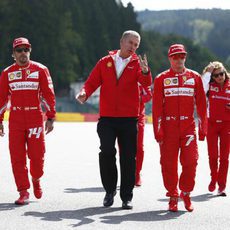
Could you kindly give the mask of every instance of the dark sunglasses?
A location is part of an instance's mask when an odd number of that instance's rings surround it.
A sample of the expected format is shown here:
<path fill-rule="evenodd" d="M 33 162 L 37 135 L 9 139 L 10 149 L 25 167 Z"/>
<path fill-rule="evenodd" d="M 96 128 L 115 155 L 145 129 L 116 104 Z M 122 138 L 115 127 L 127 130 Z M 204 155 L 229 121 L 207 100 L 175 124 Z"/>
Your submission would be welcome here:
<path fill-rule="evenodd" d="M 186 54 L 176 54 L 172 56 L 173 61 L 174 60 L 185 59 L 186 58 Z"/>
<path fill-rule="evenodd" d="M 222 76 L 220 77 L 224 76 L 224 72 L 219 72 L 221 73 L 212 74 L 212 77 L 216 78 L 220 76 Z"/>
<path fill-rule="evenodd" d="M 17 48 L 14 50 L 18 53 L 22 53 L 23 51 L 26 52 L 30 52 L 30 49 L 28 48 Z"/>

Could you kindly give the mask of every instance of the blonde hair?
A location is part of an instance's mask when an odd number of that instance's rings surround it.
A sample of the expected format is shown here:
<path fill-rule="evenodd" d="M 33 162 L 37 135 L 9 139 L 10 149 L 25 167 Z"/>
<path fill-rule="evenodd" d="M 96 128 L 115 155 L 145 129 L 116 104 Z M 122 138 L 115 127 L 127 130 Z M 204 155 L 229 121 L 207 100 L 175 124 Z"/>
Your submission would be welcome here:
<path fill-rule="evenodd" d="M 218 61 L 215 61 L 211 63 L 211 64 L 215 66 L 214 67 L 213 71 L 217 70 L 218 69 L 223 69 L 224 74 L 225 73 L 226 78 L 227 79 L 225 80 L 230 79 L 230 74 L 226 69 L 223 64 L 224 63 L 222 63 Z M 202 76 L 206 71 L 207 73 L 207 71 L 210 66 L 210 63 L 209 65 L 206 66 L 203 71 Z M 212 79 L 212 77 L 210 81 L 214 81 Z"/>

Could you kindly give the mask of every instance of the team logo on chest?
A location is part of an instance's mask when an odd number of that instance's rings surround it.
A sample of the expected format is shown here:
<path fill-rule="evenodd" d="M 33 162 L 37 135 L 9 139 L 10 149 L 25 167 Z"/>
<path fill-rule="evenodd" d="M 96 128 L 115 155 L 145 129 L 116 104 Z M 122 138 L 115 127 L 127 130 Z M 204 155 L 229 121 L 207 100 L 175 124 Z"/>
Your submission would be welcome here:
<path fill-rule="evenodd" d="M 10 81 L 22 79 L 22 72 L 20 71 L 16 71 L 8 73 L 8 80 Z"/>
<path fill-rule="evenodd" d="M 178 78 L 176 77 L 172 78 L 165 78 L 164 81 L 164 86 L 174 86 L 178 85 Z"/>
<path fill-rule="evenodd" d="M 217 87 L 211 86 L 210 89 L 210 91 L 219 92 L 219 88 Z"/>
<path fill-rule="evenodd" d="M 38 71 L 31 73 L 29 71 L 29 76 L 28 74 L 27 79 L 29 78 L 30 79 L 38 79 L 39 77 L 39 72 Z"/>
<path fill-rule="evenodd" d="M 184 75 L 183 78 L 184 83 L 182 84 L 187 85 L 195 85 L 195 83 L 194 78 L 187 79 L 186 75 L 185 77 Z"/>
<path fill-rule="evenodd" d="M 108 66 L 109 68 L 112 67 L 112 62 L 108 62 L 107 64 L 107 68 Z"/>

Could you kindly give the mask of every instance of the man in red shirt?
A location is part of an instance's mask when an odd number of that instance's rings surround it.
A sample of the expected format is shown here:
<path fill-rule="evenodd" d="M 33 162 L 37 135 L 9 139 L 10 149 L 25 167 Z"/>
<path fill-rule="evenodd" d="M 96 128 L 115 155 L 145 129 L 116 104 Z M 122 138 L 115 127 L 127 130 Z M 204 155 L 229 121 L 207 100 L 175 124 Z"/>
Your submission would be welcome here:
<path fill-rule="evenodd" d="M 9 135 L 9 145 L 12 167 L 17 188 L 20 194 L 20 198 L 14 202 L 20 206 L 29 203 L 29 192 L 27 191 L 30 187 L 27 164 L 26 165 L 27 155 L 30 160 L 30 173 L 32 177 L 32 181 L 35 197 L 39 199 L 42 197 L 42 190 L 40 184 L 40 179 L 43 173 L 45 146 L 43 120 L 43 113 L 41 107 L 41 102 L 42 100 L 47 111 L 46 113 L 47 119 L 45 126 L 46 134 L 53 130 L 53 124 L 55 116 L 55 98 L 52 81 L 49 71 L 44 65 L 30 60 L 31 46 L 27 38 L 20 37 L 15 39 L 13 43 L 13 58 L 15 59 L 15 63 L 3 70 L 0 79 L 0 136 L 4 136 L 4 128 L 2 123 L 8 100 L 10 100 Z"/>
<path fill-rule="evenodd" d="M 204 140 L 207 130 L 206 105 L 206 100 L 201 78 L 199 74 L 196 72 L 186 68 L 185 64 L 187 52 L 182 44 L 173 44 L 168 51 L 168 56 L 171 66 L 171 68 L 160 74 L 154 79 L 153 102 L 153 120 L 155 137 L 160 146 L 161 158 L 161 163 L 164 185 L 167 191 L 166 196 L 170 197 L 169 204 L 169 211 L 178 211 L 177 203 L 179 195 L 177 185 L 178 187 L 178 156 L 180 150 L 180 160 L 182 167 L 182 172 L 179 178 L 179 189 L 181 190 L 180 197 L 184 200 L 185 208 L 189 211 L 193 211 L 193 207 L 190 198 L 190 193 L 193 189 L 195 184 L 195 178 L 198 155 L 198 151 L 196 138 L 194 114 L 194 107 L 196 106 L 199 124 L 199 139 Z"/>
<path fill-rule="evenodd" d="M 139 92 L 138 83 L 146 87 L 151 86 L 151 74 L 148 65 L 146 55 L 143 59 L 134 54 L 140 43 L 140 35 L 134 31 L 125 31 L 122 36 L 120 42 L 120 50 L 110 51 L 108 55 L 100 59 L 90 74 L 82 89 L 76 98 L 80 103 L 84 103 L 97 88 L 100 87 L 100 118 L 98 123 L 97 130 L 100 140 L 100 147 L 99 160 L 102 183 L 106 192 L 103 204 L 106 207 L 112 206 L 116 192 L 117 180 L 116 153 L 115 143 L 118 138 L 120 154 L 121 183 L 120 188 L 120 193 L 123 209 L 132 209 L 132 205 L 131 201 L 133 196 L 133 190 L 135 182 L 135 159 L 137 147 L 137 119 L 139 115 Z"/>

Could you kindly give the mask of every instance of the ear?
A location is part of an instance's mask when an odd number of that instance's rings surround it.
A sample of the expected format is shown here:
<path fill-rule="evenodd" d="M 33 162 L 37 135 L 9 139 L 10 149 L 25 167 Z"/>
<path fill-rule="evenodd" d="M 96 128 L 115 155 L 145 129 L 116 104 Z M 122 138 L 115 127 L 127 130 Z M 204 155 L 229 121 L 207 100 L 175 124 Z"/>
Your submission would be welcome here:
<path fill-rule="evenodd" d="M 14 53 L 11 54 L 13 55 L 11 55 L 15 61 L 16 59 Z"/>

